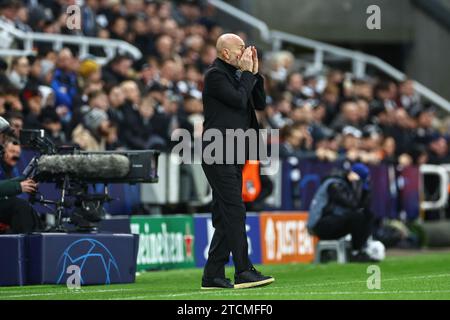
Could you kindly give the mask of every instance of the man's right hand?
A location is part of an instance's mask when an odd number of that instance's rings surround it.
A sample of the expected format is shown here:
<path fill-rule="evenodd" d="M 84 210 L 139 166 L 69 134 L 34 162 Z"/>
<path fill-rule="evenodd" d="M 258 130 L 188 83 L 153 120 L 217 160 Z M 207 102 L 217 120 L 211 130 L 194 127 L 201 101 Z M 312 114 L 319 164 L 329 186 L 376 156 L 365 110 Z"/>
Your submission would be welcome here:
<path fill-rule="evenodd" d="M 22 192 L 25 193 L 34 193 L 37 191 L 37 187 L 38 185 L 36 182 L 31 179 L 26 179 L 28 180 L 25 180 L 20 183 Z"/>
<path fill-rule="evenodd" d="M 239 66 L 240 70 L 245 71 L 253 72 L 253 55 L 251 47 L 247 47 L 241 57 L 239 61 Z"/>

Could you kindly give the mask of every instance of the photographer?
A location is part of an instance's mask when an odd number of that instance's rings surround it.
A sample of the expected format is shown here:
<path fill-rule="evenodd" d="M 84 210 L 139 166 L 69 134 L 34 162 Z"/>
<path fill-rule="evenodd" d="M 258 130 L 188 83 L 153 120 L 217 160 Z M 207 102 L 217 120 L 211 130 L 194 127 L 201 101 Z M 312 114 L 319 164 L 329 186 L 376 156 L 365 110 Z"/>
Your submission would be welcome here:
<path fill-rule="evenodd" d="M 10 128 L 5 129 L 1 129 L 7 122 L 0 116 L 0 140 L 3 144 L 2 146 L 0 166 L 0 224 L 4 224 L 10 227 L 9 233 L 28 233 L 41 229 L 41 223 L 36 213 L 31 205 L 26 201 L 15 196 L 24 193 L 34 193 L 37 189 L 37 183 L 30 179 L 25 180 L 21 177 L 14 177 L 17 173 L 16 166 L 20 157 L 21 149 L 18 141 L 3 134 Z"/>
<path fill-rule="evenodd" d="M 311 203 L 308 224 L 308 229 L 310 233 L 316 235 L 323 240 L 336 240 L 345 236 L 350 233 L 352 237 L 352 252 L 350 260 L 354 262 L 371 262 L 375 261 L 365 252 L 365 246 L 372 231 L 373 216 L 370 210 L 370 196 L 369 169 L 363 163 L 355 163 L 350 170 L 346 170 L 337 173 L 326 178 L 317 191 Z"/>

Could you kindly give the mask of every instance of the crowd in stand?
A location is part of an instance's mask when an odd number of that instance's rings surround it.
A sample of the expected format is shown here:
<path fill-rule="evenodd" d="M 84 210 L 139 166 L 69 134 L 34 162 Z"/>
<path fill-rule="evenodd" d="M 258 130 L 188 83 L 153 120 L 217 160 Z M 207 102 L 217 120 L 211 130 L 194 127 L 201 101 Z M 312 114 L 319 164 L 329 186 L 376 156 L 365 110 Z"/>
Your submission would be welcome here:
<path fill-rule="evenodd" d="M 71 0 L 36 1 L 0 0 L 0 19 L 22 30 L 56 34 L 78 34 L 105 39 L 120 39 L 131 43 L 142 51 L 143 58 L 136 62 L 128 55 L 118 55 L 102 67 L 90 55 L 80 56 L 74 48 L 69 47 L 56 51 L 47 43 L 36 43 L 36 55 L 13 57 L 2 57 L 0 61 L 0 115 L 8 120 L 17 133 L 23 128 L 44 129 L 56 144 L 76 143 L 85 150 L 149 149 L 171 150 L 171 133 L 178 128 L 185 128 L 195 135 L 202 132 L 202 73 L 216 58 L 215 44 L 218 37 L 226 31 L 238 32 L 249 45 L 251 41 L 245 33 L 225 28 L 214 22 L 214 8 L 201 1 L 85 0 L 81 7 L 82 21 L 81 30 L 68 30 L 66 8 L 76 2 Z M 260 69 L 266 79 L 267 109 L 257 114 L 263 127 L 280 129 L 280 145 L 281 157 L 295 156 L 330 161 L 346 158 L 371 164 L 385 162 L 402 164 L 445 163 L 450 162 L 447 135 L 449 129 L 446 122 L 438 119 L 435 106 L 422 102 L 415 92 L 411 79 L 398 83 L 388 79 L 375 78 L 357 79 L 339 69 L 319 73 L 309 72 L 297 67 L 294 57 L 287 51 L 261 53 Z M 91 54 L 101 54 L 102 48 L 93 48 Z"/>

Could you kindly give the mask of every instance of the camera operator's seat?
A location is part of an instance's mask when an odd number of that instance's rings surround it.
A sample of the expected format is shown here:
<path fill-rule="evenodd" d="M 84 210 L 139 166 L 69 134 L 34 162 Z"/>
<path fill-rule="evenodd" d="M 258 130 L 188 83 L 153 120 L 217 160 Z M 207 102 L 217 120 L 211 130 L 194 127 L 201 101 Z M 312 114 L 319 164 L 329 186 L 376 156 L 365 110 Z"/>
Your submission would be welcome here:
<path fill-rule="evenodd" d="M 345 264 L 349 261 L 348 256 L 348 250 L 351 246 L 351 234 L 336 240 L 319 240 L 316 246 L 315 255 L 315 263 L 325 262 L 322 256 L 325 251 L 331 251 L 335 253 L 337 259 L 337 263 L 341 264 Z"/>

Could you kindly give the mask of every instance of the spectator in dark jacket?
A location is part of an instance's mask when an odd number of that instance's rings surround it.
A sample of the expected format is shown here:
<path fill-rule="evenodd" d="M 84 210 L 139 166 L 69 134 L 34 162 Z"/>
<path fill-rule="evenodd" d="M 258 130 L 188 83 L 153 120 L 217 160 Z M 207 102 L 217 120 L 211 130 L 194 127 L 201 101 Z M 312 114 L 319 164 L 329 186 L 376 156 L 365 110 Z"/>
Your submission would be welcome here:
<path fill-rule="evenodd" d="M 123 55 L 117 55 L 113 60 L 102 69 L 102 79 L 105 83 L 106 89 L 108 89 L 116 85 L 120 84 L 120 83 L 129 79 L 129 73 L 131 69 L 132 65 L 132 59 L 127 56 Z"/>
<path fill-rule="evenodd" d="M 64 131 L 60 121 L 59 117 L 54 108 L 50 107 L 45 107 L 42 111 L 39 117 L 39 120 L 46 132 L 46 136 L 50 138 L 57 146 L 65 144 L 68 142 Z"/>
<path fill-rule="evenodd" d="M 108 94 L 110 105 L 107 112 L 109 117 L 111 121 L 120 127 L 124 120 L 123 109 L 125 105 L 125 96 L 121 86 L 115 86 L 110 89 L 110 90 Z"/>
<path fill-rule="evenodd" d="M 23 91 L 22 98 L 24 109 L 25 116 L 24 119 L 24 129 L 41 129 L 42 125 L 39 119 L 42 109 L 41 102 L 42 104 L 42 97 L 40 91 L 36 88 L 30 88 Z"/>
<path fill-rule="evenodd" d="M 312 145 L 313 141 L 307 125 L 299 123 L 295 123 L 297 124 L 284 126 L 281 130 L 280 135 L 282 142 L 280 146 L 280 157 L 283 159 L 291 157 L 298 157 L 303 159 L 315 157 L 315 153 L 312 151 L 310 149 Z"/>
<path fill-rule="evenodd" d="M 132 105 L 127 105 L 124 110 L 124 125 L 120 128 L 122 140 L 128 149 L 135 149 L 142 150 L 148 148 L 149 140 L 152 134 L 153 128 L 151 120 L 154 113 L 155 101 L 150 97 L 144 98 L 135 109 Z"/>
<path fill-rule="evenodd" d="M 433 125 L 436 118 L 436 110 L 434 106 L 430 104 L 426 105 L 416 105 L 410 109 L 410 114 L 416 121 L 417 127 L 415 132 L 414 141 L 415 144 L 419 144 L 426 145 L 437 132 Z"/>
<path fill-rule="evenodd" d="M 430 139 L 428 147 L 428 163 L 437 165 L 446 164 L 450 163 L 450 156 L 448 144 L 448 140 L 443 136 L 436 132 Z"/>
<path fill-rule="evenodd" d="M 42 58 L 40 57 L 32 56 L 28 56 L 28 60 L 30 65 L 30 70 L 25 88 L 35 88 L 45 84 L 45 83 L 41 78 L 42 68 L 41 64 Z"/>

